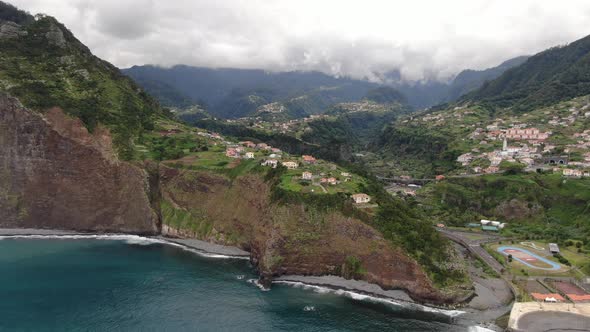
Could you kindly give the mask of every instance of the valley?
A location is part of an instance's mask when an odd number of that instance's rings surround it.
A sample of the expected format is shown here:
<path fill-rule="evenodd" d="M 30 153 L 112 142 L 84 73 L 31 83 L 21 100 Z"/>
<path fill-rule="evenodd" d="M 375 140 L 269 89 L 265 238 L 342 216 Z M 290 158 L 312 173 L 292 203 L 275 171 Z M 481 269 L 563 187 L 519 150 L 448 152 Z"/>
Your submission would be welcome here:
<path fill-rule="evenodd" d="M 0 229 L 5 236 L 135 236 L 204 251 L 210 247 L 213 254 L 233 253 L 248 260 L 257 278 L 251 282 L 264 290 L 284 284 L 301 283 L 376 296 L 382 302 L 400 301 L 421 310 L 461 311 L 461 324 L 479 323 L 494 329 L 533 325 L 525 316 L 538 311 L 530 303 L 564 312 L 564 304 L 579 305 L 582 317 L 590 300 L 590 87 L 587 83 L 590 36 L 528 56 L 519 56 L 484 70 L 465 69 L 445 80 L 404 81 L 396 69 L 362 78 L 310 70 L 276 70 L 203 67 L 179 64 L 173 66 L 137 65 L 122 70 L 95 55 L 65 25 L 50 15 L 32 15 L 0 1 Z"/>

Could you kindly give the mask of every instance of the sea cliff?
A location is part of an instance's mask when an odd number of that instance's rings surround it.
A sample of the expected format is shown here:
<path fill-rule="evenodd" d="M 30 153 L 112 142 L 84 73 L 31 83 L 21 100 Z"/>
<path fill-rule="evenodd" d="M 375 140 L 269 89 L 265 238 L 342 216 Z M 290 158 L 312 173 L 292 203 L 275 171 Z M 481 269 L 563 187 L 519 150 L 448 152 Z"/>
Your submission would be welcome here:
<path fill-rule="evenodd" d="M 113 150 L 109 130 L 98 125 L 90 134 L 78 118 L 71 118 L 56 108 L 40 114 L 26 109 L 14 98 L 0 95 L 0 213 L 3 217 L 0 227 L 63 229 L 90 232 L 116 232 L 149 235 L 161 234 L 170 237 L 202 240 L 218 244 L 235 246 L 249 252 L 251 260 L 258 269 L 263 283 L 270 285 L 272 278 L 284 275 L 333 275 L 370 282 L 387 289 L 402 289 L 417 301 L 440 304 L 459 302 L 459 296 L 442 294 L 432 283 L 418 263 L 400 248 L 395 247 L 366 222 L 337 209 L 319 209 L 299 203 L 280 203 L 272 198 L 272 184 L 259 173 L 250 173 L 233 178 L 218 173 L 170 167 L 163 163 L 147 162 L 127 162 L 119 160 Z"/>
<path fill-rule="evenodd" d="M 85 231 L 120 232 L 143 234 L 156 234 L 158 230 L 158 217 L 150 205 L 148 194 L 149 186 L 146 171 L 139 167 L 117 159 L 111 148 L 109 131 L 103 128 L 96 128 L 92 134 L 87 131 L 79 119 L 67 117 L 59 108 L 48 111 L 42 115 L 25 109 L 17 99 L 0 94 L 0 211 L 2 227 L 22 227 L 66 229 Z"/>

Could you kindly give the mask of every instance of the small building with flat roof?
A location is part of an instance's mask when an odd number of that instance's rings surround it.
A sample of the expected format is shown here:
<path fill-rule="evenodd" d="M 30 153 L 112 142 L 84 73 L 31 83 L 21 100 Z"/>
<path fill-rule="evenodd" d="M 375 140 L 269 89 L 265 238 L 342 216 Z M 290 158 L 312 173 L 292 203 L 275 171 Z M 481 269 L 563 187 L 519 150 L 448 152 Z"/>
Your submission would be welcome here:
<path fill-rule="evenodd" d="M 560 252 L 560 250 L 557 244 L 555 243 L 549 243 L 549 251 L 554 254 L 559 254 Z"/>

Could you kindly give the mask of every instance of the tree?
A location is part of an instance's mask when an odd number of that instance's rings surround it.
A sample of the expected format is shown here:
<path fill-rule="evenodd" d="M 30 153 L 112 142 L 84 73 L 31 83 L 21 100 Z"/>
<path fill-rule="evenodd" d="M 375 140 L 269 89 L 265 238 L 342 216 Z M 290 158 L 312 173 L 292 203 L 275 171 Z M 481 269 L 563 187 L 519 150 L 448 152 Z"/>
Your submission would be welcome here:
<path fill-rule="evenodd" d="M 511 162 L 504 161 L 499 165 L 500 169 L 500 170 L 504 171 L 505 176 L 506 175 L 511 175 L 522 174 L 524 170 L 526 167 L 524 164 Z"/>

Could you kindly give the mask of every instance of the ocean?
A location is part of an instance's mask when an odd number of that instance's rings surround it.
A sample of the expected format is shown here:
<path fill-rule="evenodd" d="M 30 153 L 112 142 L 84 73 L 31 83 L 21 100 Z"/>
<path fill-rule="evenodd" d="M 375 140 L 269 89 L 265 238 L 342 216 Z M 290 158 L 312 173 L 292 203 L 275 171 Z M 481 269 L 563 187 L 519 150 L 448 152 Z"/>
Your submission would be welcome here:
<path fill-rule="evenodd" d="M 0 237 L 0 330 L 41 331 L 340 331 L 469 331 L 469 326 L 454 323 L 452 318 L 457 312 L 417 311 L 392 301 L 384 301 L 352 292 L 334 291 L 321 287 L 312 287 L 299 284 L 274 284 L 269 291 L 257 287 L 255 271 L 248 260 L 203 254 L 159 241 L 131 236 L 102 237 L 89 238 L 22 238 Z"/>

